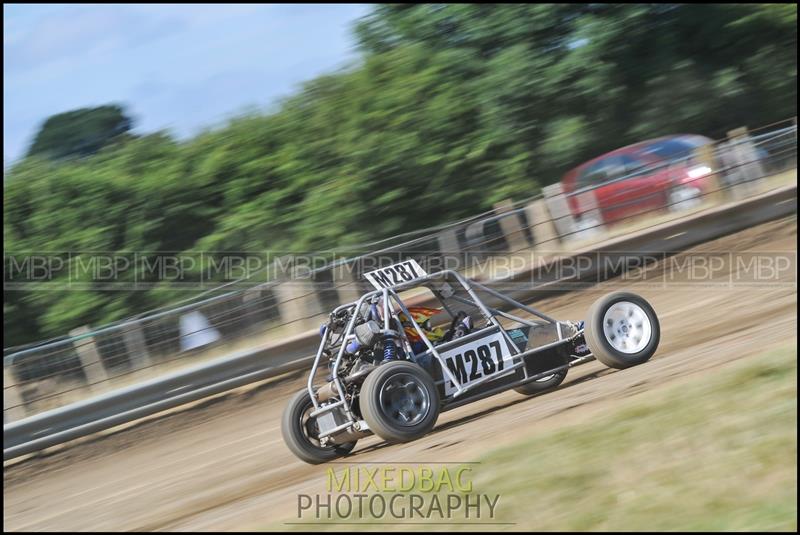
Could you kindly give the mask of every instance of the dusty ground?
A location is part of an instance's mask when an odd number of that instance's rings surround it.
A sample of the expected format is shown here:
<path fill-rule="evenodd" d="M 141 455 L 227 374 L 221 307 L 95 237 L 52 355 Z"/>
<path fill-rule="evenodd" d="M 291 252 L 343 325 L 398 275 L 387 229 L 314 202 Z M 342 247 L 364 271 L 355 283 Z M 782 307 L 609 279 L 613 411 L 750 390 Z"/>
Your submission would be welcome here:
<path fill-rule="evenodd" d="M 8 530 L 232 530 L 273 528 L 295 516 L 298 493 L 316 493 L 325 491 L 325 467 L 309 466 L 295 459 L 282 442 L 278 425 L 287 395 L 302 387 L 303 376 L 294 375 L 243 394 L 208 403 L 86 443 L 4 468 L 4 528 Z M 754 358 L 765 350 L 796 341 L 797 313 L 796 254 L 796 219 L 790 217 L 699 246 L 650 270 L 646 281 L 613 280 L 584 291 L 554 297 L 536 305 L 557 318 L 580 318 L 594 300 L 607 291 L 624 288 L 643 294 L 654 306 L 662 323 L 662 341 L 656 356 L 647 364 L 624 371 L 610 370 L 596 362 L 574 368 L 558 391 L 530 400 L 511 391 L 443 414 L 434 432 L 413 444 L 387 447 L 374 437 L 361 441 L 349 463 L 471 461 L 480 453 L 542 429 L 556 427 L 606 411 L 621 399 L 709 372 L 733 359 Z M 736 281 L 727 265 L 717 270 L 710 284 L 685 284 L 686 273 L 673 269 L 692 253 L 698 258 L 742 252 L 790 252 L 792 266 L 778 279 L 755 284 Z"/>

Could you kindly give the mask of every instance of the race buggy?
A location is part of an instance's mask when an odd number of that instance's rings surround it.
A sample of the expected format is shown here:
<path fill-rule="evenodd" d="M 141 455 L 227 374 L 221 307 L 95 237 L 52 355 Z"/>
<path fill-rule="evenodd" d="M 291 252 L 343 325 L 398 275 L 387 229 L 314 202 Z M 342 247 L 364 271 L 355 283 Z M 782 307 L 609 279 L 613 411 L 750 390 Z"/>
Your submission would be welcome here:
<path fill-rule="evenodd" d="M 659 343 L 660 326 L 652 306 L 640 296 L 626 292 L 611 292 L 593 303 L 585 321 L 560 321 L 453 271 L 443 271 L 428 275 L 414 259 L 364 274 L 376 289 L 361 296 L 358 301 L 337 307 L 321 329 L 321 340 L 306 386 L 291 399 L 283 415 L 282 434 L 289 449 L 303 461 L 317 465 L 351 453 L 359 439 L 374 434 L 388 442 L 399 443 L 418 439 L 432 430 L 441 412 L 511 389 L 525 395 L 535 395 L 554 389 L 563 381 L 569 368 L 596 359 L 607 366 L 620 369 L 643 363 L 652 357 Z M 318 372 L 326 376 L 323 385 L 316 386 Z M 520 317 L 506 310 L 522 311 L 533 318 Z"/>

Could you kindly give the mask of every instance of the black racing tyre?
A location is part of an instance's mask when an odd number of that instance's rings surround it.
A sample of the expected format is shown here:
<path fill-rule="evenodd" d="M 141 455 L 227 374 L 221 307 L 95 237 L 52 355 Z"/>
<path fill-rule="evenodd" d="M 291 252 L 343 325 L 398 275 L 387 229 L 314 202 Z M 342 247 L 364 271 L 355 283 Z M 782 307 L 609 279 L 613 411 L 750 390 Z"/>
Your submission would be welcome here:
<path fill-rule="evenodd" d="M 430 375 L 417 364 L 406 361 L 394 361 L 381 365 L 367 376 L 360 391 L 359 401 L 362 415 L 372 431 L 381 438 L 389 442 L 397 443 L 408 442 L 424 436 L 435 426 L 440 410 L 440 402 L 438 392 Z"/>
<path fill-rule="evenodd" d="M 657 349 L 660 339 L 660 325 L 656 314 L 651 305 L 639 295 L 628 292 L 614 292 L 601 297 L 589 309 L 584 332 L 586 342 L 595 357 L 608 367 L 622 369 L 643 363 L 650 359 Z"/>
<path fill-rule="evenodd" d="M 568 370 L 565 369 L 555 373 L 552 375 L 515 387 L 514 390 L 521 394 L 530 396 L 550 391 L 559 386 L 565 378 Z"/>
<path fill-rule="evenodd" d="M 309 413 L 313 411 L 314 407 L 308 389 L 303 389 L 291 398 L 283 414 L 281 429 L 284 440 L 287 446 L 298 458 L 310 464 L 318 464 L 331 461 L 350 453 L 356 445 L 356 441 L 339 445 L 321 446 L 319 442 L 315 437 L 318 432 L 315 420 L 308 417 Z"/>

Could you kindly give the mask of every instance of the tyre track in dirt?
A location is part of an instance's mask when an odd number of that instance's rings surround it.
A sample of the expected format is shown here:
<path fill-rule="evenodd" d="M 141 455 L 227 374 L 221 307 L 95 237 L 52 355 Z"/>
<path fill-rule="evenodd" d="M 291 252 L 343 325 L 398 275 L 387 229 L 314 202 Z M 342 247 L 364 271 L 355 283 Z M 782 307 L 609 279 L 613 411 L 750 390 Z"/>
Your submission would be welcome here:
<path fill-rule="evenodd" d="M 290 520 L 296 508 L 297 494 L 325 492 L 325 466 L 309 466 L 295 459 L 283 444 L 278 427 L 287 396 L 302 387 L 305 377 L 302 373 L 211 402 L 43 456 L 7 466 L 4 472 L 4 519 L 6 530 L 209 530 L 262 529 L 281 519 Z M 558 428 L 571 421 L 608 411 L 620 400 L 660 386 L 708 373 L 734 359 L 755 358 L 765 350 L 796 341 L 796 268 L 777 284 L 754 287 L 723 284 L 731 274 L 725 269 L 715 274 L 714 284 L 692 286 L 681 282 L 682 273 L 666 286 L 651 282 L 614 279 L 588 289 L 553 297 L 535 304 L 556 318 L 580 319 L 593 301 L 606 292 L 623 288 L 640 293 L 652 303 L 662 322 L 662 343 L 655 357 L 645 365 L 621 371 L 608 369 L 596 362 L 572 369 L 559 390 L 533 399 L 510 391 L 443 414 L 434 432 L 413 444 L 388 446 L 373 436 L 360 442 L 347 463 L 472 461 L 484 452 L 539 430 Z M 671 258 L 678 262 L 689 254 L 789 251 L 796 256 L 796 219 L 789 217 L 704 244 Z M 669 259 L 647 270 L 647 280 L 671 274 Z"/>

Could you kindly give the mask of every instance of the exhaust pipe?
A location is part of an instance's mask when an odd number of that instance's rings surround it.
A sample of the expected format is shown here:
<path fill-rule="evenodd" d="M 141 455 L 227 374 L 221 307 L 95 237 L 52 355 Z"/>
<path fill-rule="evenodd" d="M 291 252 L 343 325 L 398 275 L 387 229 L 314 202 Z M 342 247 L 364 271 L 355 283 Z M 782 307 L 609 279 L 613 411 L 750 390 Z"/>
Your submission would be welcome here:
<path fill-rule="evenodd" d="M 317 392 L 317 397 L 319 402 L 323 403 L 327 401 L 338 394 L 335 384 L 333 382 L 329 382 L 322 386 Z"/>
<path fill-rule="evenodd" d="M 365 364 L 356 371 L 344 379 L 344 384 L 347 385 L 361 381 L 376 367 L 374 364 Z M 335 384 L 332 381 L 322 386 L 317 392 L 317 397 L 319 402 L 322 403 L 327 401 L 333 397 L 338 396 L 338 391 Z"/>

